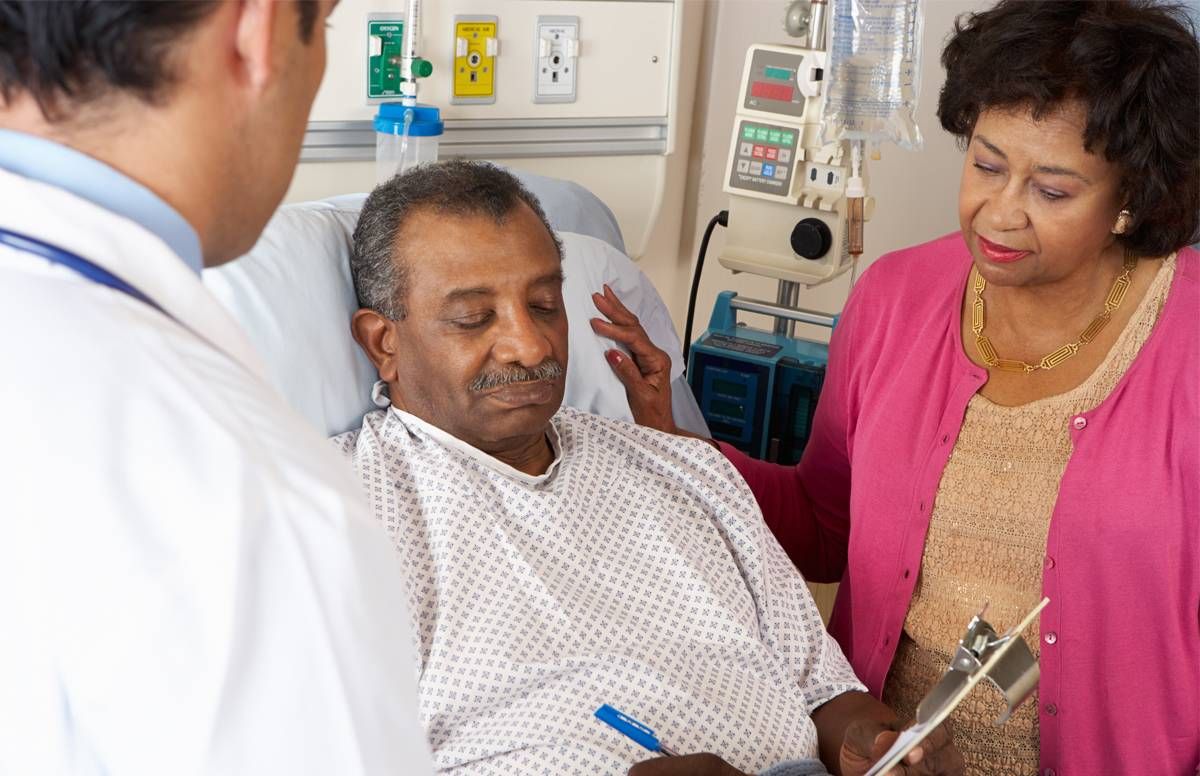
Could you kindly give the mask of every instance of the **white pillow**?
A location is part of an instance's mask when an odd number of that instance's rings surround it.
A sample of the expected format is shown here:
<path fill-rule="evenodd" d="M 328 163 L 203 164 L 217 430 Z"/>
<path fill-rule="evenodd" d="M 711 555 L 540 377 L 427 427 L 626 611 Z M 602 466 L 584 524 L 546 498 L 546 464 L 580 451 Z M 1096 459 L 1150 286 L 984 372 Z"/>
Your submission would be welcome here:
<path fill-rule="evenodd" d="M 328 436 L 357 427 L 365 410 L 370 408 L 370 389 L 377 377 L 375 369 L 350 336 L 349 318 L 358 307 L 349 268 L 349 251 L 358 209 L 349 210 L 327 201 L 284 206 L 273 217 L 252 251 L 238 260 L 203 272 L 203 282 L 241 325 L 265 362 L 269 379 L 294 408 Z"/>
<path fill-rule="evenodd" d="M 350 317 L 358 307 L 349 268 L 353 228 L 366 195 L 354 195 L 281 207 L 252 251 L 237 261 L 204 272 L 205 284 L 240 323 L 265 361 L 270 379 L 294 408 L 326 434 L 332 435 L 359 427 L 362 415 L 374 407 L 369 396 L 378 375 L 349 332 Z M 681 347 L 666 307 L 648 279 L 627 256 L 599 238 L 560 231 L 564 246 L 564 293 L 570 329 L 566 405 L 620 419 L 632 420 L 622 385 L 610 369 L 602 354 L 614 344 L 595 335 L 587 321 L 598 314 L 589 295 L 608 283 L 631 310 L 638 315 L 652 340 L 673 357 L 672 378 L 682 376 Z M 682 379 L 675 379 L 676 422 L 698 433 L 707 433 L 695 402 Z"/>

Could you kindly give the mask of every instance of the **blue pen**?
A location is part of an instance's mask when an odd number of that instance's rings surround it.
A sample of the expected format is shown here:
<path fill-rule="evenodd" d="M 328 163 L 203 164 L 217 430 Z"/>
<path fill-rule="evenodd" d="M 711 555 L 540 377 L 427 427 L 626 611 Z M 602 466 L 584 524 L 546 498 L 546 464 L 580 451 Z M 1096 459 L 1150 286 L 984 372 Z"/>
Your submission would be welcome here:
<path fill-rule="evenodd" d="M 652 752 L 665 756 L 678 756 L 678 753 L 662 744 L 656 736 L 653 730 L 642 723 L 607 704 L 595 710 L 595 717 Z"/>

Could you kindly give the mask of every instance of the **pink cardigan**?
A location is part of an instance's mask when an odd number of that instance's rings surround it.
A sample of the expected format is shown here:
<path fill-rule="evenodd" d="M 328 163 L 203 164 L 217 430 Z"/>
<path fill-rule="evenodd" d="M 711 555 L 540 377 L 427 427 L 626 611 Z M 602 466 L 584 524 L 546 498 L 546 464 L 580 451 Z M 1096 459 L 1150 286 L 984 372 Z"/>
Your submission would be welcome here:
<path fill-rule="evenodd" d="M 1072 419 L 1073 453 L 1062 480 L 1044 557 L 1043 592 L 1052 601 L 1041 617 L 1041 776 L 1096 776 L 1103 774 L 1193 775 L 1200 764 L 1200 265 L 1200 253 L 1181 250 L 1174 282 L 1156 328 L 1123 379 L 1103 404 Z M 861 678 L 877 696 L 882 690 L 917 578 L 934 497 L 971 397 L 986 383 L 986 373 L 966 358 L 961 340 L 960 307 L 971 259 L 960 236 L 955 234 L 880 258 L 856 285 L 832 341 L 830 363 L 811 438 L 801 463 L 793 468 L 756 461 L 726 445 L 721 447 L 755 492 L 770 529 L 809 580 L 841 583 L 830 627 Z"/>

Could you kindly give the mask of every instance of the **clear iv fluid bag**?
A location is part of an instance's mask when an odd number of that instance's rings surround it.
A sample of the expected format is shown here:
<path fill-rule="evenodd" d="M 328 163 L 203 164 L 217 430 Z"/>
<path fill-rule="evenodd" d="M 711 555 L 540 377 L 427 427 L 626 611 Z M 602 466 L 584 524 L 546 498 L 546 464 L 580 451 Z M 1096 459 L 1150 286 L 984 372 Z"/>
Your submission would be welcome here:
<path fill-rule="evenodd" d="M 821 132 L 823 141 L 865 141 L 875 146 L 890 140 L 906 150 L 919 150 L 923 142 L 916 118 L 924 18 L 923 0 L 833 0 L 832 42 L 825 90 Z"/>

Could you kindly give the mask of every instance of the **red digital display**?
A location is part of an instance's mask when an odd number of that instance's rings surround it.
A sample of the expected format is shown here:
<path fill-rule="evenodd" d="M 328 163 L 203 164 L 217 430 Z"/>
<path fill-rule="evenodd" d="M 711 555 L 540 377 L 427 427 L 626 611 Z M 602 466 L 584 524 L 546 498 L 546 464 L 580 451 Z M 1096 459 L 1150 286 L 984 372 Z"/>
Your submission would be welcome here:
<path fill-rule="evenodd" d="M 789 102 L 793 101 L 794 90 L 792 86 L 785 84 L 775 84 L 758 81 L 752 82 L 751 93 L 752 96 L 776 101 Z"/>

